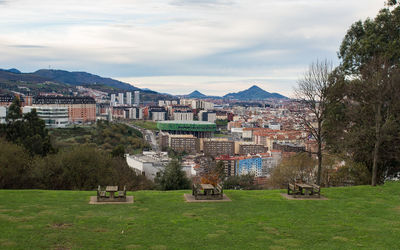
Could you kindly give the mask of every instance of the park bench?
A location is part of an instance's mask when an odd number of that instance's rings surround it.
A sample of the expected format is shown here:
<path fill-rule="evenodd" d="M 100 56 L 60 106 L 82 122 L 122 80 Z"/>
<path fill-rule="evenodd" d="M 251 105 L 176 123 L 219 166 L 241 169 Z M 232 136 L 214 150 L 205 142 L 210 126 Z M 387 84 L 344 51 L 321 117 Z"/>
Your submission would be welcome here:
<path fill-rule="evenodd" d="M 98 186 L 97 195 L 97 199 L 100 200 L 109 198 L 107 195 L 105 190 L 100 188 L 102 187 L 100 185 Z"/>
<path fill-rule="evenodd" d="M 214 188 L 214 195 L 221 196 L 219 197 L 223 198 L 223 189 L 221 185 L 219 184 L 217 184 Z"/>
<path fill-rule="evenodd" d="M 119 190 L 118 193 L 118 194 L 117 198 L 122 199 L 126 199 L 126 187 L 125 185 L 123 190 Z"/>
<path fill-rule="evenodd" d="M 300 189 L 296 184 L 297 183 L 293 184 L 289 183 L 288 186 L 288 195 L 295 195 L 293 196 L 299 195 L 301 194 L 301 190 Z"/>
<path fill-rule="evenodd" d="M 195 198 L 197 200 L 218 200 L 223 199 L 223 189 L 221 185 L 220 184 L 214 185 L 216 186 L 209 184 L 193 184 L 192 189 L 192 194 Z"/>
<path fill-rule="evenodd" d="M 320 197 L 320 186 L 316 185 L 317 184 L 312 184 L 312 195 L 318 195 L 316 196 Z"/>
<path fill-rule="evenodd" d="M 126 201 L 126 187 L 125 185 L 123 190 L 119 190 L 118 186 L 106 186 L 105 188 L 101 188 L 101 187 L 99 184 L 97 191 L 97 201 L 106 202 L 111 202 Z"/>

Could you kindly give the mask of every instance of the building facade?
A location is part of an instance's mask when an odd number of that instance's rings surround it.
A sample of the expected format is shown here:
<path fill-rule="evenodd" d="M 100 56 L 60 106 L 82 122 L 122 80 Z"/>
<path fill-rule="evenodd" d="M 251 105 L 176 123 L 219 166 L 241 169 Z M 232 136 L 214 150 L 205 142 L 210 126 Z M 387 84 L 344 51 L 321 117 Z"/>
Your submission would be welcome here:
<path fill-rule="evenodd" d="M 190 110 L 185 111 L 181 110 L 183 111 L 175 111 L 173 114 L 174 121 L 175 120 L 192 121 L 193 121 L 193 112 Z"/>
<path fill-rule="evenodd" d="M 127 92 L 126 95 L 126 104 L 130 106 L 131 104 L 132 106 L 132 93 L 131 92 Z"/>
<path fill-rule="evenodd" d="M 169 147 L 175 151 L 178 152 L 184 152 L 192 154 L 195 154 L 199 152 L 200 148 L 199 143 L 199 139 L 192 135 L 170 135 L 169 138 Z"/>
<path fill-rule="evenodd" d="M 62 96 L 37 96 L 33 98 L 33 105 L 31 106 L 38 107 L 66 107 L 68 110 L 68 119 L 70 123 L 91 123 L 96 121 L 96 103 L 93 97 L 88 97 L 63 96 Z"/>
<path fill-rule="evenodd" d="M 215 156 L 228 155 L 234 155 L 235 153 L 235 148 L 234 141 L 230 141 L 225 139 L 204 139 L 203 144 L 203 151 L 205 155 Z"/>
<path fill-rule="evenodd" d="M 24 114 L 30 112 L 34 109 L 35 109 L 39 118 L 45 121 L 45 123 L 46 127 L 53 128 L 62 128 L 66 127 L 69 123 L 68 108 L 66 107 L 62 107 L 40 106 L 25 106 L 22 110 Z"/>
<path fill-rule="evenodd" d="M 135 91 L 134 94 L 134 104 L 135 106 L 139 106 L 140 102 L 140 93 L 139 91 Z"/>

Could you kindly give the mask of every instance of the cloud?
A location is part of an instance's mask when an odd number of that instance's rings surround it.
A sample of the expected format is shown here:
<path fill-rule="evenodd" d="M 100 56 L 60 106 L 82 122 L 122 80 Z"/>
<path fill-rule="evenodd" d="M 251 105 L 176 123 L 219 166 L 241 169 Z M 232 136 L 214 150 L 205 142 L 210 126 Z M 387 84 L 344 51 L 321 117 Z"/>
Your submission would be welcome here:
<path fill-rule="evenodd" d="M 194 7 L 192 6 L 198 7 L 202 6 L 202 7 L 206 6 L 213 7 L 220 5 L 221 6 L 234 4 L 234 1 L 228 0 L 175 0 L 171 2 L 171 5 L 184 6 L 189 6 Z"/>
<path fill-rule="evenodd" d="M 219 86 L 228 86 L 226 81 L 235 83 L 238 89 L 242 89 L 249 85 L 246 81 L 260 80 L 269 88 L 275 86 L 275 90 L 291 91 L 291 85 L 295 84 L 295 78 L 302 74 L 309 63 L 319 58 L 328 58 L 337 62 L 336 53 L 348 27 L 354 22 L 376 14 L 383 4 L 373 0 L 286 0 L 276 1 L 184 0 L 113 0 L 84 1 L 70 0 L 54 4 L 52 0 L 33 1 L 25 0 L 8 1 L 0 10 L 0 66 L 6 68 L 15 67 L 25 71 L 34 71 L 39 68 L 51 67 L 69 70 L 82 70 L 106 76 L 143 80 L 151 89 L 155 80 L 160 90 L 180 93 L 203 83 L 212 91 L 218 91 Z M 168 85 L 162 85 L 162 79 L 168 79 Z"/>
<path fill-rule="evenodd" d="M 10 47 L 19 48 L 33 49 L 37 48 L 35 49 L 40 49 L 49 48 L 48 46 L 36 45 L 24 44 L 21 44 L 17 45 L 10 45 Z"/>

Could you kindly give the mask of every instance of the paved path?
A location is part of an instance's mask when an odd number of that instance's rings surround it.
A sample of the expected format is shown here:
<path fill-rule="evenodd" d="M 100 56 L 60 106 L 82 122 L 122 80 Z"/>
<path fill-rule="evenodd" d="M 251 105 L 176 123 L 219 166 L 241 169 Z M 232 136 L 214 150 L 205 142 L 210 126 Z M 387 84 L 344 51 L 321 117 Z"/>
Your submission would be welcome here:
<path fill-rule="evenodd" d="M 145 129 L 141 127 L 125 122 L 122 122 L 126 125 L 130 127 L 140 131 L 143 135 L 144 139 L 149 143 L 154 151 L 159 151 L 159 146 L 156 139 L 155 134 L 153 131 Z"/>

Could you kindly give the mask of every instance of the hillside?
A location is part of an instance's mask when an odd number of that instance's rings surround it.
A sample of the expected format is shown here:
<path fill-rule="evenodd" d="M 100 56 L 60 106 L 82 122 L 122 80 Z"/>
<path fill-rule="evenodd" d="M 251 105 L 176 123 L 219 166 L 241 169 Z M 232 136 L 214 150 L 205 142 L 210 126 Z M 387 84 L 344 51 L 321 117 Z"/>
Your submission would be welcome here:
<path fill-rule="evenodd" d="M 98 84 L 120 89 L 123 90 L 127 90 L 132 91 L 140 89 L 127 83 L 116 80 L 110 78 L 106 78 L 96 75 L 91 74 L 86 72 L 71 72 L 63 70 L 54 70 L 40 69 L 32 74 L 43 77 L 52 81 L 57 82 L 68 84 L 76 86 L 79 85 L 83 85 L 87 86 L 92 85 L 98 85 Z"/>
<path fill-rule="evenodd" d="M 266 91 L 255 85 L 248 89 L 235 93 L 230 93 L 222 97 L 225 98 L 229 99 L 246 100 L 259 100 L 275 98 L 278 99 L 284 99 L 288 98 L 284 96 L 277 93 L 270 93 Z"/>
<path fill-rule="evenodd" d="M 207 96 L 196 90 L 187 95 L 188 98 L 203 98 L 207 97 Z"/>
<path fill-rule="evenodd" d="M 191 191 L 148 191 L 128 192 L 128 195 L 134 195 L 135 203 L 120 205 L 88 205 L 89 196 L 95 195 L 95 191 L 53 191 L 31 190 L 0 190 L 0 248 L 25 249 L 130 249 L 134 248 L 141 249 L 289 249 L 397 249 L 400 230 L 400 183 L 387 183 L 386 185 L 375 187 L 365 186 L 323 189 L 323 193 L 329 200 L 306 201 L 302 200 L 285 200 L 279 193 L 285 190 L 263 191 L 225 191 L 233 202 L 219 203 L 184 203 L 183 194 Z"/>
<path fill-rule="evenodd" d="M 74 91 L 76 91 L 75 87 L 81 85 L 93 89 L 109 93 L 112 93 L 137 90 L 141 91 L 141 101 L 155 101 L 167 99 L 167 100 L 176 99 L 176 97 L 169 95 L 160 93 L 147 89 L 140 89 L 129 84 L 116 80 L 95 75 L 85 72 L 70 72 L 63 70 L 48 70 L 44 69 L 31 73 L 22 73 L 16 69 L 0 69 L 0 94 L 5 93 L 10 93 L 11 91 L 20 92 L 24 94 L 30 93 L 36 95 L 45 92 L 54 92 L 67 95 L 72 95 Z"/>

